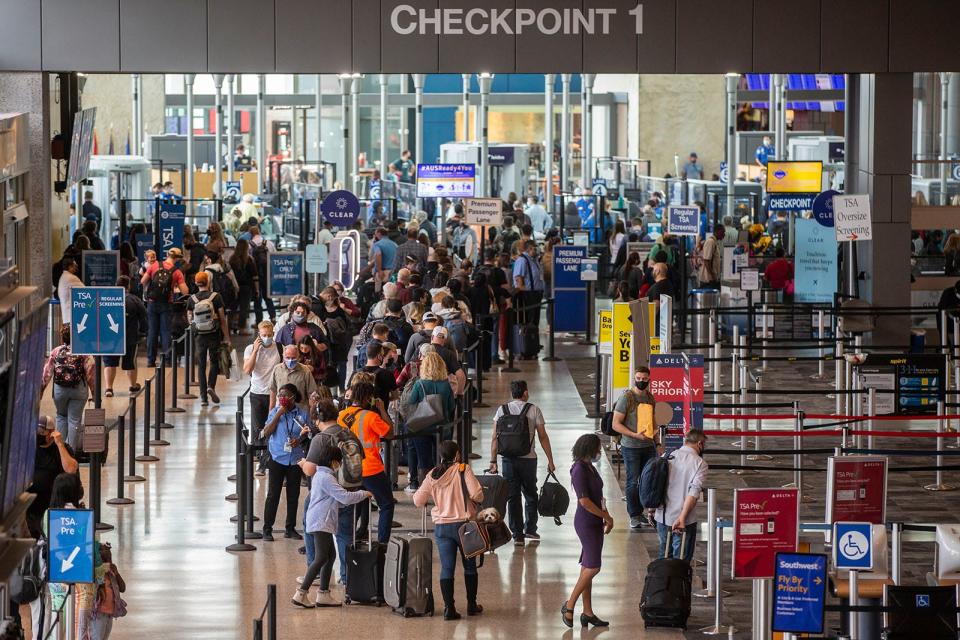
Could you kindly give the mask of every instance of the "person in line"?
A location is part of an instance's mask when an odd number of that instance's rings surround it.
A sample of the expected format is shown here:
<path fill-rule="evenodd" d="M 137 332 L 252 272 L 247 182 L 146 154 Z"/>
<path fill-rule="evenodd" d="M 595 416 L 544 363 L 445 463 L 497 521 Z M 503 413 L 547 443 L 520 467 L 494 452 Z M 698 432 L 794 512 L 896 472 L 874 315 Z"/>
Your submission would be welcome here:
<path fill-rule="evenodd" d="M 768 264 L 764 271 L 763 276 L 771 289 L 779 291 L 785 291 L 794 278 L 794 267 L 792 262 L 786 258 L 785 250 L 782 246 L 778 246 L 775 250 L 775 260 Z"/>
<path fill-rule="evenodd" d="M 397 284 L 388 282 L 382 286 L 382 299 L 373 305 L 371 307 L 367 317 L 367 321 L 379 320 L 385 316 L 387 311 L 387 306 L 390 300 L 398 299 L 399 295 L 399 289 Z"/>
<path fill-rule="evenodd" d="M 378 542 L 385 543 L 389 540 L 395 506 L 390 484 L 379 450 L 381 440 L 392 435 L 393 425 L 386 406 L 381 399 L 376 396 L 376 391 L 373 385 L 359 380 L 350 386 L 350 405 L 341 411 L 338 418 L 338 424 L 351 430 L 359 439 L 364 450 L 362 488 L 372 493 L 379 509 L 377 533 Z"/>
<path fill-rule="evenodd" d="M 684 438 L 684 446 L 675 451 L 669 461 L 669 482 L 667 486 L 666 505 L 655 510 L 655 516 L 660 543 L 660 557 L 665 559 L 667 535 L 671 530 L 675 533 L 672 538 L 672 557 L 679 557 L 682 546 L 682 533 L 686 534 L 685 550 L 682 559 L 688 562 L 692 560 L 695 548 L 697 527 L 696 508 L 705 484 L 708 465 L 702 457 L 706 447 L 707 437 L 702 429 L 691 429 Z"/>
<path fill-rule="evenodd" d="M 608 237 L 609 263 L 614 266 L 620 253 L 621 247 L 626 243 L 626 229 L 623 220 L 618 219 L 615 224 L 614 228 L 608 232 Z"/>
<path fill-rule="evenodd" d="M 561 607 L 563 623 L 569 628 L 573 626 L 576 603 L 583 596 L 583 609 L 580 618 L 581 626 L 607 627 L 610 623 L 595 616 L 592 605 L 592 582 L 600 571 L 604 537 L 614 528 L 614 520 L 606 508 L 606 502 L 603 496 L 603 482 L 595 465 L 601 458 L 602 444 L 598 436 L 592 433 L 581 435 L 577 440 L 572 450 L 571 485 L 577 497 L 577 504 L 574 522 L 574 527 L 581 544 L 580 573 L 576 584 L 570 596 Z"/>
<path fill-rule="evenodd" d="M 444 621 L 457 620 L 462 617 L 456 610 L 454 598 L 454 579 L 457 554 L 463 565 L 469 616 L 481 615 L 483 608 L 477 601 L 479 578 L 475 558 L 465 559 L 458 532 L 460 525 L 476 517 L 476 505 L 483 501 L 483 489 L 469 465 L 463 464 L 460 449 L 456 442 L 448 440 L 440 444 L 440 463 L 432 469 L 414 495 L 413 500 L 416 507 L 425 508 L 430 501 L 434 504 L 431 515 L 434 526 L 434 535 L 441 563 L 440 588 L 444 604 Z"/>
<path fill-rule="evenodd" d="M 131 279 L 126 276 L 120 276 L 116 285 L 123 288 L 125 292 L 125 316 L 126 320 L 125 335 L 126 342 L 123 356 L 103 356 L 104 377 L 106 385 L 104 392 L 104 397 L 114 397 L 113 385 L 117 374 L 118 365 L 127 373 L 130 393 L 136 393 L 141 388 L 137 380 L 138 376 L 136 361 L 139 338 L 142 330 L 146 330 L 147 322 L 147 312 L 142 300 L 131 292 Z"/>
<path fill-rule="evenodd" d="M 519 322 L 530 325 L 539 326 L 541 311 L 539 306 L 543 298 L 544 286 L 541 266 L 537 258 L 536 244 L 533 240 L 529 240 L 524 243 L 522 250 L 514 264 L 512 273 L 517 301 L 517 311 Z"/>
<path fill-rule="evenodd" d="M 238 240 L 234 252 L 229 261 L 230 270 L 235 276 L 238 286 L 237 299 L 236 328 L 239 334 L 245 336 L 250 335 L 250 329 L 248 323 L 251 302 L 259 295 L 259 275 L 255 261 L 250 255 L 250 246 L 247 240 Z"/>
<path fill-rule="evenodd" d="M 85 221 L 91 221 L 95 223 L 95 231 L 99 230 L 102 224 L 102 209 L 93 202 L 93 193 L 90 191 L 84 191 L 84 200 L 82 206 L 82 215 Z"/>
<path fill-rule="evenodd" d="M 101 238 L 97 234 L 98 225 L 96 221 L 92 220 L 85 220 L 81 226 L 81 233 L 90 241 L 90 249 L 95 250 L 105 250 L 105 246 Z"/>
<path fill-rule="evenodd" d="M 698 271 L 698 277 L 701 288 L 720 289 L 722 270 L 722 264 L 723 242 L 726 230 L 723 224 L 718 223 L 714 228 L 712 236 L 707 237 L 700 250 L 700 267 Z"/>
<path fill-rule="evenodd" d="M 274 329 L 273 324 L 266 320 L 258 323 L 258 336 L 253 342 L 245 348 L 243 356 L 243 372 L 250 377 L 250 390 L 249 397 L 251 413 L 251 423 L 254 434 L 258 434 L 264 426 L 271 407 L 271 389 L 272 375 L 275 368 L 281 364 L 281 355 L 274 346 Z"/>
<path fill-rule="evenodd" d="M 182 251 L 176 247 L 168 249 L 166 261 L 154 262 L 145 271 L 140 282 L 145 289 L 145 296 L 147 303 L 148 324 L 147 345 L 147 368 L 155 368 L 158 344 L 161 355 L 166 354 L 170 348 L 171 336 L 171 319 L 173 315 L 173 302 L 175 293 L 185 296 L 189 294 L 189 290 L 179 266 L 183 258 Z"/>
<path fill-rule="evenodd" d="M 56 430 L 53 420 L 47 416 L 40 416 L 37 427 L 37 445 L 32 483 L 26 490 L 36 496 L 26 511 L 27 526 L 31 536 L 37 539 L 42 535 L 42 516 L 49 506 L 54 482 L 57 476 L 63 473 L 78 473 L 79 467 L 75 452 L 65 440 L 62 434 Z"/>
<path fill-rule="evenodd" d="M 537 196 L 533 195 L 528 197 L 528 204 L 525 213 L 530 219 L 530 223 L 533 229 L 535 239 L 542 239 L 550 228 L 552 228 L 553 224 L 552 218 L 543 205 L 540 204 Z"/>
<path fill-rule="evenodd" d="M 526 539 L 539 542 L 540 536 L 537 530 L 538 516 L 537 455 L 534 441 L 538 438 L 548 462 L 547 466 L 548 472 L 553 473 L 556 468 L 554 462 L 550 440 L 547 433 L 542 412 L 535 404 L 529 402 L 529 392 L 526 380 L 513 380 L 510 384 L 512 400 L 498 409 L 494 417 L 494 424 L 489 472 L 494 473 L 498 472 L 496 424 L 506 409 L 512 416 L 525 413 L 530 434 L 530 451 L 522 457 L 503 457 L 503 477 L 509 483 L 510 491 L 508 502 L 509 525 L 513 535 L 515 546 L 522 547 Z"/>
<path fill-rule="evenodd" d="M 398 246 L 398 255 L 405 260 L 411 256 L 415 258 L 417 270 L 422 273 L 426 270 L 428 253 L 428 248 L 418 241 L 419 229 L 415 226 L 409 226 L 407 232 L 407 240 Z"/>
<path fill-rule="evenodd" d="M 433 449 L 434 442 L 432 430 L 453 423 L 456 406 L 456 402 L 453 390 L 448 379 L 447 368 L 439 354 L 434 351 L 424 355 L 420 362 L 418 379 L 414 382 L 410 392 L 408 403 L 414 405 L 424 401 L 427 396 L 437 395 L 441 398 L 443 410 L 443 421 L 427 428 L 431 435 L 416 435 L 409 438 L 409 486 L 404 490 L 408 493 L 414 493 L 424 481 L 422 477 L 433 464 L 436 459 Z"/>
<path fill-rule="evenodd" d="M 126 604 L 119 595 L 126 591 L 126 584 L 112 559 L 112 550 L 109 543 L 104 543 L 99 546 L 102 564 L 98 569 L 97 576 L 101 570 L 103 574 L 102 582 L 97 591 L 97 598 L 91 622 L 91 632 L 90 637 L 94 640 L 107 640 L 111 633 L 114 619 L 126 615 Z"/>
<path fill-rule="evenodd" d="M 293 605 L 304 608 L 342 606 L 342 601 L 334 599 L 330 591 L 330 580 L 336 555 L 334 541 L 340 508 L 357 504 L 373 497 L 370 491 L 347 491 L 337 481 L 337 472 L 343 463 L 343 454 L 337 446 L 325 445 L 316 458 L 315 471 L 312 477 L 306 516 L 306 533 L 312 540 L 314 556 L 292 599 Z M 308 594 L 310 587 L 319 576 L 319 582 L 314 603 L 309 603 Z"/>
<path fill-rule="evenodd" d="M 660 296 L 665 295 L 674 296 L 674 290 L 673 283 L 670 277 L 670 270 L 667 264 L 662 262 L 656 262 L 652 268 L 652 273 L 654 282 L 647 291 L 647 297 L 650 303 L 655 305 L 656 309 L 656 326 L 659 327 L 660 319 Z"/>
<path fill-rule="evenodd" d="M 268 477 L 268 489 L 263 513 L 262 536 L 264 541 L 274 541 L 272 532 L 278 508 L 281 492 L 286 484 L 286 507 L 285 538 L 302 539 L 295 527 L 298 508 L 302 473 L 298 461 L 303 458 L 303 450 L 300 443 L 302 436 L 309 432 L 307 412 L 297 406 L 304 400 L 296 386 L 288 383 L 279 389 L 277 406 L 272 409 L 263 430 L 263 437 L 268 439 L 268 448 L 272 459 L 267 463 Z"/>
<path fill-rule="evenodd" d="M 397 244 L 388 237 L 388 232 L 385 227 L 379 226 L 374 233 L 374 243 L 370 251 L 368 262 L 377 283 L 387 283 L 397 264 Z"/>
<path fill-rule="evenodd" d="M 304 335 L 297 344 L 300 362 L 310 367 L 313 376 L 318 389 L 322 388 L 326 389 L 326 379 L 328 371 L 327 349 L 321 350 L 319 344 L 309 335 Z"/>
<path fill-rule="evenodd" d="M 42 373 L 41 396 L 52 380 L 53 386 L 53 400 L 57 410 L 56 420 L 57 430 L 62 438 L 75 450 L 80 449 L 80 429 L 83 417 L 83 411 L 95 383 L 95 369 L 93 356 L 73 355 L 70 347 L 71 335 L 70 325 L 64 324 L 60 330 L 61 344 L 52 350 L 47 360 Z"/>
<path fill-rule="evenodd" d="M 193 324 L 196 335 L 195 343 L 196 353 L 195 357 L 198 367 L 201 407 L 209 406 L 208 398 L 219 405 L 220 399 L 215 390 L 216 381 L 220 373 L 220 360 L 219 355 L 220 345 L 226 340 L 229 333 L 224 304 L 219 294 L 211 290 L 211 275 L 205 271 L 197 274 L 195 280 L 199 291 L 190 297 L 188 304 L 188 320 Z"/>
<path fill-rule="evenodd" d="M 83 287 L 85 283 L 79 278 L 80 269 L 79 262 L 73 258 L 63 258 L 62 263 L 63 269 L 57 287 L 57 296 L 60 301 L 62 322 L 69 325 L 72 317 L 71 290 L 76 287 Z"/>
<path fill-rule="evenodd" d="M 297 345 L 306 335 L 311 337 L 317 342 L 319 351 L 327 351 L 327 339 L 324 329 L 320 326 L 319 319 L 313 316 L 317 321 L 312 320 L 310 305 L 302 300 L 297 298 L 290 306 L 289 318 L 287 322 L 283 323 L 276 336 L 276 342 L 279 349 L 289 345 Z M 282 317 L 278 320 L 283 321 Z"/>
<path fill-rule="evenodd" d="M 375 394 L 384 407 L 388 407 L 396 388 L 395 378 L 391 372 L 386 369 L 391 360 L 396 360 L 396 354 L 385 352 L 384 343 L 372 339 L 366 346 L 366 365 L 358 370 L 369 373 L 375 378 Z"/>
<path fill-rule="evenodd" d="M 476 231 L 465 220 L 463 214 L 463 207 L 460 203 L 455 206 L 455 211 L 452 221 L 453 232 L 452 235 L 452 245 L 453 253 L 464 260 L 468 260 L 472 263 L 476 263 L 480 244 Z"/>
<path fill-rule="evenodd" d="M 66 472 L 57 475 L 53 483 L 48 510 L 42 515 L 43 536 L 49 538 L 48 523 L 48 514 L 51 509 L 84 509 L 83 501 L 84 491 L 79 474 Z M 44 630 L 46 634 L 44 638 L 59 638 L 60 620 L 65 618 L 65 606 L 72 606 L 70 599 L 70 584 L 47 582 L 50 601 L 48 611 L 44 616 Z M 35 629 L 39 629 L 39 606 L 35 620 Z M 95 540 L 94 547 L 98 547 Z"/>
<path fill-rule="evenodd" d="M 330 285 L 321 292 L 320 297 L 323 304 L 317 309 L 318 315 L 324 325 L 330 344 L 330 349 L 328 359 L 330 366 L 335 368 L 336 374 L 336 384 L 329 384 L 332 380 L 328 379 L 329 386 L 337 386 L 341 391 L 345 389 L 347 372 L 347 362 L 353 339 L 353 331 L 350 319 L 345 309 L 341 306 L 337 290 Z"/>
<path fill-rule="evenodd" d="M 275 323 L 276 311 L 272 298 L 267 295 L 267 266 L 269 254 L 276 251 L 274 243 L 266 238 L 262 233 L 259 225 L 252 225 L 248 230 L 250 234 L 249 246 L 251 255 L 257 268 L 259 286 L 255 292 L 254 303 L 254 318 L 258 325 L 263 319 L 263 305 L 265 305 L 269 319 Z"/>
<path fill-rule="evenodd" d="M 304 411 L 308 411 L 308 400 L 311 394 L 318 389 L 310 368 L 299 362 L 299 348 L 292 344 L 282 348 L 282 362 L 276 365 L 271 373 L 270 384 L 270 409 L 276 408 L 279 389 L 286 385 L 291 384 L 298 390 L 301 400 L 297 401 L 298 406 Z"/>
<path fill-rule="evenodd" d="M 617 401 L 613 413 L 613 428 L 621 437 L 620 448 L 626 470 L 625 494 L 631 530 L 639 530 L 646 522 L 644 506 L 640 501 L 639 485 L 642 472 L 647 463 L 657 456 L 655 436 L 656 432 L 653 416 L 655 401 L 649 390 L 651 374 L 647 366 L 641 366 L 636 369 L 634 376 L 634 386 L 623 393 Z"/>

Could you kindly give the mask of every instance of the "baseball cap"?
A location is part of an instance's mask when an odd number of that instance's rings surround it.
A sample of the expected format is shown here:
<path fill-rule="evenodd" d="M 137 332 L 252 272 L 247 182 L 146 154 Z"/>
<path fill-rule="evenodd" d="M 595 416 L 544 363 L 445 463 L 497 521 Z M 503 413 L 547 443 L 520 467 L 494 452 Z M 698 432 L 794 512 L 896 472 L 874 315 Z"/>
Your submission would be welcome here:
<path fill-rule="evenodd" d="M 445 338 L 448 336 L 448 332 L 446 328 L 442 326 L 438 326 L 433 329 L 432 333 L 432 337 L 437 338 L 435 337 L 440 337 Z"/>
<path fill-rule="evenodd" d="M 438 322 L 438 316 L 432 312 L 427 312 L 423 314 L 422 319 L 423 322 Z"/>

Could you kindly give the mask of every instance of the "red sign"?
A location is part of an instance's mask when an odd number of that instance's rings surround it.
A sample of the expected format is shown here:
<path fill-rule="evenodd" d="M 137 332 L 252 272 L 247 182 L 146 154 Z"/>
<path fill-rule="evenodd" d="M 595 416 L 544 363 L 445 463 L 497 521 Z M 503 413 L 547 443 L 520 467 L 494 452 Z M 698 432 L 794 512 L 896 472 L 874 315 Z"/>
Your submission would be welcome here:
<path fill-rule="evenodd" d="M 830 522 L 867 522 L 873 524 L 885 524 L 888 458 L 880 456 L 842 456 L 828 458 L 827 514 Z"/>
<path fill-rule="evenodd" d="M 773 578 L 776 552 L 797 552 L 799 529 L 799 494 L 797 489 L 772 488 L 768 489 L 734 489 L 734 521 L 733 578 L 756 579 Z"/>

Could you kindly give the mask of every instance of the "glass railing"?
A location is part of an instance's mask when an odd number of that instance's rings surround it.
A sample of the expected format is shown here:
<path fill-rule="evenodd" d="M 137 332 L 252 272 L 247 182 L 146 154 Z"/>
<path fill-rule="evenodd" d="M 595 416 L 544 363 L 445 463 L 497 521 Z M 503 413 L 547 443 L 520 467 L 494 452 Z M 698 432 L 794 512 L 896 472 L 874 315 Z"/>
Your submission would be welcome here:
<path fill-rule="evenodd" d="M 911 192 L 914 206 L 960 206 L 960 157 L 947 160 L 929 158 L 927 159 L 916 159 L 912 161 Z"/>

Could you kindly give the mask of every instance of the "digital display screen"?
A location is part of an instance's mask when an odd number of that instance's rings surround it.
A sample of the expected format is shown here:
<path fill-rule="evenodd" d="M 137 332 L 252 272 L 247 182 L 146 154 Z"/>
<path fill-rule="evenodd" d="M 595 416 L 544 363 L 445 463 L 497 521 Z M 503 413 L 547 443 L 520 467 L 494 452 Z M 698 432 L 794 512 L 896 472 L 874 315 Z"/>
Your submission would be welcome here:
<path fill-rule="evenodd" d="M 822 161 L 808 161 L 788 162 L 768 161 L 767 168 L 766 189 L 768 193 L 798 193 L 817 194 L 822 191 Z"/>

